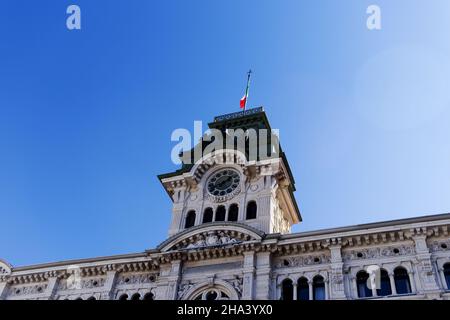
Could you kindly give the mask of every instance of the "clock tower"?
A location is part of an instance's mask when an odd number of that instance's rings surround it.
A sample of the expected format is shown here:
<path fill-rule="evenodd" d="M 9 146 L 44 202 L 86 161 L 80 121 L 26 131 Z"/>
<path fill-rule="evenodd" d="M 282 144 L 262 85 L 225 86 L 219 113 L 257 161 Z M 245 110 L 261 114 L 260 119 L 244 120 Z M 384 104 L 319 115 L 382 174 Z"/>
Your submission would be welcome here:
<path fill-rule="evenodd" d="M 180 154 L 182 165 L 180 169 L 170 173 L 157 176 L 173 202 L 172 217 L 169 230 L 169 237 L 187 229 L 217 226 L 221 228 L 243 225 L 249 226 L 256 231 L 266 233 L 290 233 L 292 225 L 301 222 L 301 216 L 294 196 L 295 184 L 287 159 L 279 144 L 278 137 L 271 128 L 263 108 L 261 107 L 216 117 L 208 126 L 214 137 L 206 135 L 192 150 Z"/>

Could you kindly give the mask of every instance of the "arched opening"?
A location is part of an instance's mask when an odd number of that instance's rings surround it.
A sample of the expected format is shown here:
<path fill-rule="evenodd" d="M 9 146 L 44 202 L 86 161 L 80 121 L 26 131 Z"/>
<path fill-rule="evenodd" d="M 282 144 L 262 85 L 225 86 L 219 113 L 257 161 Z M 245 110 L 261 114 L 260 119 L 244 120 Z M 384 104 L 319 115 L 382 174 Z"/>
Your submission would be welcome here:
<path fill-rule="evenodd" d="M 298 278 L 297 287 L 297 299 L 300 300 L 309 300 L 309 288 L 308 281 L 306 278 L 302 277 L 299 280 Z"/>
<path fill-rule="evenodd" d="M 154 296 L 153 293 L 149 292 L 145 294 L 143 298 L 143 300 L 154 300 Z"/>
<path fill-rule="evenodd" d="M 84 300 L 80 297 L 79 297 L 74 300 Z"/>
<path fill-rule="evenodd" d="M 325 286 L 324 279 L 321 275 L 314 277 L 313 282 L 313 300 L 325 300 Z"/>
<path fill-rule="evenodd" d="M 225 221 L 226 210 L 224 206 L 220 205 L 216 210 L 216 216 L 215 221 Z"/>
<path fill-rule="evenodd" d="M 228 221 L 238 221 L 238 218 L 239 208 L 237 204 L 231 204 L 229 208 L 228 215 Z"/>
<path fill-rule="evenodd" d="M 122 294 L 119 298 L 118 300 L 128 300 L 128 295 L 126 294 Z"/>
<path fill-rule="evenodd" d="M 248 220 L 252 219 L 256 219 L 257 215 L 257 206 L 256 202 L 252 200 L 253 201 L 249 201 L 247 205 L 246 215 L 246 219 Z"/>
<path fill-rule="evenodd" d="M 185 224 L 185 228 L 189 228 L 194 226 L 195 224 L 196 214 L 194 210 L 192 210 L 187 213 Z"/>
<path fill-rule="evenodd" d="M 202 223 L 208 223 L 213 221 L 213 209 L 211 208 L 206 208 L 204 211 Z"/>
<path fill-rule="evenodd" d="M 136 293 L 132 295 L 131 300 L 137 301 L 135 300 L 140 300 L 141 296 L 139 293 Z"/>
<path fill-rule="evenodd" d="M 216 289 L 212 289 L 214 290 L 208 290 L 197 295 L 193 300 L 204 300 L 208 301 L 221 300 L 229 300 L 229 296 L 224 291 Z"/>
<path fill-rule="evenodd" d="M 87 299 L 88 300 L 95 300 L 97 299 L 93 296 L 92 296 Z"/>
<path fill-rule="evenodd" d="M 383 269 L 381 269 L 380 272 L 380 289 L 377 289 L 377 295 L 380 296 L 387 296 L 392 294 L 392 290 L 390 282 L 390 279 L 387 271 Z"/>
<path fill-rule="evenodd" d="M 397 267 L 394 271 L 394 277 L 397 294 L 407 294 L 411 293 L 411 288 L 409 276 L 405 268 L 401 267 Z"/>
<path fill-rule="evenodd" d="M 369 274 L 365 271 L 359 271 L 356 276 L 357 287 L 358 291 L 358 297 L 361 298 L 371 297 L 373 296 L 372 291 L 367 285 L 367 281 L 369 278 Z"/>
<path fill-rule="evenodd" d="M 443 267 L 444 271 L 443 270 L 445 279 L 446 282 L 447 290 L 450 290 L 450 263 L 446 263 Z"/>
<path fill-rule="evenodd" d="M 284 279 L 282 283 L 282 292 L 281 299 L 284 300 L 289 301 L 293 300 L 293 284 L 291 279 Z"/>

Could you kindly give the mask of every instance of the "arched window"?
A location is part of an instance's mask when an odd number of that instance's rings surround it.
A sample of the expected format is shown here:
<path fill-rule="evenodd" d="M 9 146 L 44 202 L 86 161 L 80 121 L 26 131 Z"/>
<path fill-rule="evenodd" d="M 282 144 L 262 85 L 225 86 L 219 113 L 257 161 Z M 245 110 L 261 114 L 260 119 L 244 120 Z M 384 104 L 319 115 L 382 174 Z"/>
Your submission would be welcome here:
<path fill-rule="evenodd" d="M 228 215 L 228 221 L 237 221 L 238 219 L 239 208 L 237 204 L 231 204 L 229 208 Z"/>
<path fill-rule="evenodd" d="M 95 300 L 97 299 L 93 296 L 92 296 L 87 299 L 88 300 Z"/>
<path fill-rule="evenodd" d="M 128 295 L 126 294 L 122 294 L 119 298 L 119 300 L 128 300 Z"/>
<path fill-rule="evenodd" d="M 397 267 L 394 271 L 394 277 L 397 294 L 406 294 L 411 293 L 411 287 L 410 283 L 409 276 L 405 268 L 401 267 Z"/>
<path fill-rule="evenodd" d="M 380 289 L 377 289 L 377 295 L 380 296 L 387 296 L 392 294 L 392 290 L 390 282 L 390 279 L 387 271 L 383 269 L 381 269 L 380 272 Z"/>
<path fill-rule="evenodd" d="M 194 226 L 195 224 L 196 214 L 194 210 L 192 210 L 187 213 L 185 224 L 185 228 L 189 228 Z"/>
<path fill-rule="evenodd" d="M 367 285 L 367 281 L 369 278 L 369 274 L 365 271 L 359 271 L 356 276 L 357 287 L 358 291 L 358 297 L 361 298 L 372 297 L 372 291 Z"/>
<path fill-rule="evenodd" d="M 208 301 L 221 300 L 228 300 L 230 299 L 228 294 L 223 291 L 219 289 L 209 289 L 205 291 L 198 294 L 193 300 L 204 300 Z"/>
<path fill-rule="evenodd" d="M 213 221 L 213 209 L 211 208 L 206 208 L 204 211 L 203 218 L 202 222 L 204 223 L 208 223 Z"/>
<path fill-rule="evenodd" d="M 130 300 L 140 300 L 141 296 L 139 293 L 134 293 L 136 294 L 133 294 Z"/>
<path fill-rule="evenodd" d="M 443 267 L 444 271 L 444 275 L 447 287 L 447 290 L 450 290 L 450 263 L 446 263 Z"/>
<path fill-rule="evenodd" d="M 321 276 L 315 276 L 313 280 L 313 299 L 316 300 L 325 300 L 325 287 L 324 278 Z"/>
<path fill-rule="evenodd" d="M 251 201 L 247 203 L 246 218 L 247 220 L 252 219 L 256 219 L 257 215 L 257 205 L 255 201 Z"/>
<path fill-rule="evenodd" d="M 308 281 L 306 278 L 302 277 L 298 280 L 297 285 L 297 299 L 300 300 L 309 300 L 309 288 Z"/>
<path fill-rule="evenodd" d="M 149 292 L 145 294 L 143 298 L 143 300 L 154 300 L 154 296 L 152 292 Z"/>
<path fill-rule="evenodd" d="M 79 297 L 74 300 L 84 300 L 80 297 Z"/>
<path fill-rule="evenodd" d="M 226 210 L 224 206 L 219 206 L 216 211 L 216 216 L 215 221 L 225 221 L 225 218 Z"/>
<path fill-rule="evenodd" d="M 288 279 L 284 279 L 282 283 L 282 292 L 281 299 L 290 301 L 293 300 L 293 285 L 292 280 Z"/>

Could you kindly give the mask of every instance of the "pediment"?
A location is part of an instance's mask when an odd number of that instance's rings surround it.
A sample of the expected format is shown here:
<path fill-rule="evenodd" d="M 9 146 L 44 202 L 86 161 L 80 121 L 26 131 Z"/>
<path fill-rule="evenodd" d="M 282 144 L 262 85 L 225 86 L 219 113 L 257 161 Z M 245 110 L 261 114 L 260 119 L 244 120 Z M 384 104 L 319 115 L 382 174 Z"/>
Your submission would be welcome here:
<path fill-rule="evenodd" d="M 264 233 L 249 226 L 240 223 L 222 222 L 213 222 L 190 228 L 176 234 L 160 244 L 157 248 L 162 252 L 181 250 L 196 250 L 204 248 L 223 247 L 241 243 L 262 240 L 264 236 Z"/>
<path fill-rule="evenodd" d="M 11 273 L 11 269 L 12 269 L 11 265 L 4 261 L 0 260 L 0 276 L 5 275 L 9 275 Z"/>

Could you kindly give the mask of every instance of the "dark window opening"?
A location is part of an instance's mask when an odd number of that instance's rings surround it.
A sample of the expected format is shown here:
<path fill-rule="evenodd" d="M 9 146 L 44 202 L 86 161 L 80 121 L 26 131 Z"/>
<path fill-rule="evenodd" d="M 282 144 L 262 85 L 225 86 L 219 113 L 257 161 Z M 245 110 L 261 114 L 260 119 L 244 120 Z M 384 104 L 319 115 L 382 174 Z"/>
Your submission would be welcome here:
<path fill-rule="evenodd" d="M 185 228 L 189 228 L 194 226 L 195 224 L 196 215 L 195 211 L 192 210 L 187 213 L 185 224 Z"/>
<path fill-rule="evenodd" d="M 313 299 L 316 300 L 325 300 L 325 285 L 324 280 L 322 276 L 315 276 L 313 280 Z"/>
<path fill-rule="evenodd" d="M 390 282 L 390 279 L 387 271 L 382 269 L 380 273 L 380 289 L 377 289 L 377 295 L 380 296 L 387 296 L 392 294 L 392 290 Z"/>
<path fill-rule="evenodd" d="M 143 300 L 154 300 L 154 296 L 153 293 L 149 292 L 145 294 L 143 298 Z"/>
<path fill-rule="evenodd" d="M 409 276 L 406 270 L 407 269 L 401 268 L 403 267 L 399 267 L 394 270 L 394 277 L 397 294 L 407 294 L 411 293 L 411 288 Z"/>
<path fill-rule="evenodd" d="M 282 294 L 281 299 L 284 300 L 290 301 L 293 300 L 293 285 L 292 280 L 288 279 L 284 279 L 282 283 Z"/>
<path fill-rule="evenodd" d="M 226 210 L 224 206 L 219 206 L 216 211 L 216 216 L 215 221 L 225 221 Z"/>
<path fill-rule="evenodd" d="M 239 208 L 237 204 L 232 204 L 229 209 L 228 216 L 228 221 L 238 221 L 238 218 Z"/>
<path fill-rule="evenodd" d="M 299 279 L 297 283 L 297 299 L 300 300 L 309 300 L 309 288 L 308 281 L 307 279 L 302 277 L 302 278 Z"/>
<path fill-rule="evenodd" d="M 256 219 L 257 215 L 257 205 L 255 201 L 249 201 L 247 205 L 246 218 L 247 220 L 252 219 Z"/>
<path fill-rule="evenodd" d="M 213 210 L 212 208 L 209 208 L 205 209 L 202 222 L 204 223 L 208 223 L 213 221 Z"/>
<path fill-rule="evenodd" d="M 361 272 L 358 272 L 356 277 L 358 293 L 358 297 L 361 298 L 372 297 L 372 290 L 367 286 L 367 282 L 369 278 L 369 274 L 368 273 L 364 271 L 359 271 Z"/>

